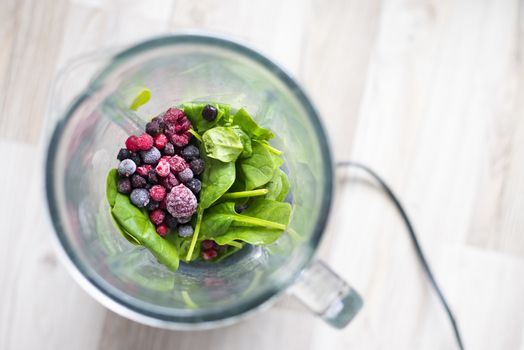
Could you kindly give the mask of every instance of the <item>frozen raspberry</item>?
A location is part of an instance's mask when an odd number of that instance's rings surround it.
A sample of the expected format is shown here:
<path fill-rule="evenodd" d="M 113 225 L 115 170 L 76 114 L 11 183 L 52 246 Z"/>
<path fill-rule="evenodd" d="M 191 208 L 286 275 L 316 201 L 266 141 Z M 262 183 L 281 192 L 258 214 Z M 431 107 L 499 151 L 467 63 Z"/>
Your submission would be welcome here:
<path fill-rule="evenodd" d="M 190 167 L 194 174 L 199 175 L 204 171 L 205 164 L 203 160 L 201 159 L 195 159 L 190 162 Z"/>
<path fill-rule="evenodd" d="M 125 148 L 121 148 L 119 151 L 118 156 L 117 154 L 117 159 L 121 161 L 130 157 L 132 152 Z"/>
<path fill-rule="evenodd" d="M 182 110 L 175 108 L 169 108 L 164 115 L 163 118 L 165 126 L 165 134 L 174 145 L 180 147 L 187 145 L 190 139 L 191 135 L 188 131 L 192 126 L 190 122 L 187 118 Z"/>
<path fill-rule="evenodd" d="M 178 180 L 174 174 L 171 173 L 167 175 L 167 176 L 160 179 L 160 184 L 165 187 L 167 191 L 169 191 L 174 187 L 180 184 Z"/>
<path fill-rule="evenodd" d="M 156 227 L 156 231 L 159 235 L 163 237 L 166 236 L 169 230 L 169 229 L 166 224 L 161 224 Z"/>
<path fill-rule="evenodd" d="M 175 132 L 178 134 L 180 134 L 189 130 L 190 128 L 191 130 L 192 125 L 188 119 L 186 118 L 182 118 L 179 123 L 175 124 Z"/>
<path fill-rule="evenodd" d="M 163 200 L 166 195 L 166 190 L 163 186 L 159 185 L 153 185 L 149 191 L 150 196 L 153 200 L 161 202 L 159 201 Z"/>
<path fill-rule="evenodd" d="M 150 135 L 146 133 L 142 133 L 138 138 L 136 142 L 139 149 L 139 150 L 146 151 L 153 147 L 154 141 L 151 135 Z"/>
<path fill-rule="evenodd" d="M 146 204 L 146 209 L 149 211 L 155 210 L 155 209 L 159 208 L 159 202 L 152 200 L 151 199 L 147 205 Z"/>
<path fill-rule="evenodd" d="M 167 196 L 167 211 L 172 215 L 177 218 L 192 216 L 196 212 L 197 204 L 197 200 L 194 194 L 186 187 L 182 183 L 180 185 L 173 187 Z"/>
<path fill-rule="evenodd" d="M 179 156 L 175 155 L 175 156 L 170 157 L 169 162 L 171 169 L 174 173 L 178 173 L 186 169 L 188 166 L 184 159 Z"/>
<path fill-rule="evenodd" d="M 212 240 L 203 240 L 202 243 L 202 248 L 203 250 L 212 249 L 215 247 L 215 242 Z"/>
<path fill-rule="evenodd" d="M 187 187 L 195 194 L 199 193 L 201 190 L 201 181 L 195 178 L 191 179 L 185 183 L 186 187 Z"/>
<path fill-rule="evenodd" d="M 136 164 L 130 159 L 125 159 L 120 163 L 118 167 L 118 171 L 119 175 L 126 177 L 128 177 L 134 173 L 135 173 L 136 169 Z"/>
<path fill-rule="evenodd" d="M 148 164 L 143 165 L 138 167 L 137 166 L 136 173 L 143 177 L 147 177 L 149 173 L 152 169 L 152 166 Z"/>
<path fill-rule="evenodd" d="M 158 176 L 164 177 L 170 174 L 170 164 L 168 160 L 166 159 L 160 159 L 155 169 Z"/>
<path fill-rule="evenodd" d="M 175 150 L 173 144 L 169 142 L 167 142 L 163 150 L 164 155 L 166 155 L 171 156 L 175 154 Z"/>
<path fill-rule="evenodd" d="M 160 157 L 161 159 L 161 154 L 159 150 L 155 147 L 151 147 L 149 150 L 140 152 L 141 157 L 144 163 L 150 164 L 154 164 L 159 161 Z"/>
<path fill-rule="evenodd" d="M 205 120 L 210 122 L 215 120 L 217 116 L 217 108 L 209 104 L 205 106 L 202 111 L 202 116 Z"/>
<path fill-rule="evenodd" d="M 158 178 L 159 178 L 156 172 L 157 171 L 153 169 L 148 173 L 147 177 L 147 181 L 151 184 L 157 184 L 159 180 Z"/>
<path fill-rule="evenodd" d="M 136 166 L 140 166 L 142 165 L 142 161 L 138 153 L 134 152 L 132 152 L 129 158 L 130 159 L 134 162 L 135 162 Z"/>
<path fill-rule="evenodd" d="M 131 180 L 130 182 L 129 178 L 121 178 L 118 180 L 117 191 L 123 194 L 127 194 L 131 193 L 132 189 Z"/>
<path fill-rule="evenodd" d="M 164 210 L 160 209 L 156 209 L 156 210 L 151 211 L 149 215 L 151 222 L 155 225 L 159 225 L 164 222 L 165 216 L 166 216 L 166 212 Z"/>
<path fill-rule="evenodd" d="M 173 127 L 178 123 L 184 118 L 186 118 L 185 114 L 184 113 L 181 109 L 175 108 L 169 108 L 164 114 L 162 118 L 164 123 L 165 128 Z"/>
<path fill-rule="evenodd" d="M 192 218 L 192 216 L 187 216 L 189 217 L 183 217 L 177 218 L 178 222 L 178 223 L 183 224 L 190 222 Z"/>
<path fill-rule="evenodd" d="M 181 152 L 181 156 L 187 161 L 191 161 L 198 158 L 200 155 L 199 149 L 196 146 L 192 145 L 187 145 Z"/>
<path fill-rule="evenodd" d="M 131 184 L 133 188 L 143 188 L 146 186 L 147 182 L 145 178 L 137 174 L 133 174 L 131 177 Z"/>
<path fill-rule="evenodd" d="M 180 225 L 178 228 L 178 235 L 181 237 L 189 237 L 193 235 L 193 227 L 190 225 Z"/>
<path fill-rule="evenodd" d="M 161 133 L 161 129 L 159 120 L 157 119 L 158 120 L 153 120 L 147 123 L 145 129 L 148 134 L 152 136 L 159 135 L 157 134 Z"/>
<path fill-rule="evenodd" d="M 131 135 L 125 142 L 126 147 L 129 151 L 136 152 L 140 150 L 140 148 L 138 144 L 138 137 L 134 135 Z"/>
<path fill-rule="evenodd" d="M 149 194 L 147 190 L 142 188 L 137 188 L 132 191 L 130 195 L 130 199 L 133 204 L 139 208 L 143 208 L 144 207 L 148 204 L 150 200 L 149 198 Z"/>
<path fill-rule="evenodd" d="M 178 221 L 178 220 L 171 215 L 167 213 L 166 213 L 165 217 L 164 222 L 170 229 L 174 229 L 177 227 Z"/>
<path fill-rule="evenodd" d="M 211 260 L 217 257 L 218 254 L 216 250 L 214 249 L 209 249 L 202 251 L 202 253 L 201 254 L 203 259 L 207 261 Z"/>
<path fill-rule="evenodd" d="M 172 134 L 171 137 L 171 141 L 175 146 L 182 147 L 188 144 L 191 137 L 191 135 L 189 132 L 185 132 L 181 134 Z"/>
<path fill-rule="evenodd" d="M 168 142 L 168 139 L 166 135 L 164 134 L 159 134 L 154 137 L 154 146 L 160 150 L 164 149 L 164 148 Z"/>

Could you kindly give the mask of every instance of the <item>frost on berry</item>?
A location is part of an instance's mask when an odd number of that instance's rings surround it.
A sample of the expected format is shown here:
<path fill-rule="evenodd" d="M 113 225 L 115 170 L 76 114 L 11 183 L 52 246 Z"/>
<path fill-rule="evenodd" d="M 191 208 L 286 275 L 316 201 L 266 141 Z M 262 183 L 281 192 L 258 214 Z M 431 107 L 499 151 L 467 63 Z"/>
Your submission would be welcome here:
<path fill-rule="evenodd" d="M 192 216 L 196 212 L 197 204 L 197 199 L 191 190 L 182 184 L 173 187 L 167 196 L 167 201 L 166 203 L 167 207 L 167 211 L 173 216 L 177 218 Z"/>

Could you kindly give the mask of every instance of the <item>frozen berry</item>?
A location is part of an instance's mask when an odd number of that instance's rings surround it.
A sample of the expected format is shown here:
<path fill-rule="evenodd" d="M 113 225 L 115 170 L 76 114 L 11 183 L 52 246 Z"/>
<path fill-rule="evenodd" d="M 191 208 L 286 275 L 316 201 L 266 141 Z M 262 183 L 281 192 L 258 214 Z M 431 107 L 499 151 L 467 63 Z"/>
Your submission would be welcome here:
<path fill-rule="evenodd" d="M 162 177 L 164 177 L 170 174 L 170 164 L 168 160 L 166 159 L 160 159 L 155 169 L 157 174 Z"/>
<path fill-rule="evenodd" d="M 146 186 L 147 182 L 145 178 L 137 174 L 133 174 L 131 177 L 131 184 L 133 188 L 142 188 Z"/>
<path fill-rule="evenodd" d="M 181 147 L 185 146 L 189 143 L 191 136 L 192 135 L 188 132 L 182 132 L 184 133 L 177 134 L 173 134 L 170 139 L 172 143 L 176 146 Z"/>
<path fill-rule="evenodd" d="M 149 211 L 155 210 L 155 209 L 159 208 L 159 202 L 152 200 L 151 199 L 147 205 L 146 204 L 146 209 Z"/>
<path fill-rule="evenodd" d="M 117 191 L 123 194 L 127 194 L 131 193 L 132 189 L 131 180 L 130 182 L 129 178 L 121 178 L 118 180 Z"/>
<path fill-rule="evenodd" d="M 202 111 L 202 117 L 206 120 L 210 122 L 215 120 L 217 116 L 217 109 L 213 106 L 208 104 L 208 105 L 205 106 Z"/>
<path fill-rule="evenodd" d="M 135 163 L 137 167 L 142 165 L 142 161 L 138 153 L 134 152 L 132 152 L 129 158 L 130 159 Z"/>
<path fill-rule="evenodd" d="M 192 145 L 189 145 L 185 147 L 181 152 L 182 157 L 186 160 L 189 161 L 196 159 L 200 156 L 200 154 L 199 150 L 196 146 Z"/>
<path fill-rule="evenodd" d="M 178 173 L 178 177 L 181 182 L 185 183 L 192 179 L 193 177 L 193 173 L 191 169 L 189 168 L 187 168 Z"/>
<path fill-rule="evenodd" d="M 138 137 L 134 135 L 131 135 L 125 142 L 126 148 L 130 151 L 135 152 L 140 150 L 138 143 Z"/>
<path fill-rule="evenodd" d="M 159 225 L 164 222 L 165 216 L 166 216 L 166 212 L 164 210 L 160 209 L 156 209 L 156 210 L 151 211 L 149 215 L 151 222 L 155 225 Z"/>
<path fill-rule="evenodd" d="M 153 200 L 161 202 L 159 201 L 163 200 L 166 195 L 166 190 L 163 186 L 159 185 L 153 185 L 149 191 L 150 196 Z"/>
<path fill-rule="evenodd" d="M 160 128 L 160 130 L 162 133 L 165 126 L 164 123 L 163 116 L 156 116 L 158 117 L 154 117 L 151 121 L 152 122 L 158 123 Z"/>
<path fill-rule="evenodd" d="M 166 213 L 164 220 L 164 223 L 171 229 L 175 229 L 178 223 L 178 220 L 170 214 Z"/>
<path fill-rule="evenodd" d="M 147 123 L 145 128 L 146 132 L 147 133 L 152 136 L 158 135 L 161 131 L 160 124 L 159 120 L 152 120 L 152 121 Z"/>
<path fill-rule="evenodd" d="M 201 190 L 201 181 L 195 178 L 191 179 L 185 183 L 186 187 L 187 187 L 195 194 L 199 193 Z"/>
<path fill-rule="evenodd" d="M 158 176 L 155 169 L 154 171 L 154 169 L 150 171 L 147 176 L 147 180 L 150 184 L 154 184 L 158 183 L 159 179 L 158 180 Z"/>
<path fill-rule="evenodd" d="M 148 190 L 154 185 L 147 183 L 146 184 L 144 188 Z"/>
<path fill-rule="evenodd" d="M 217 257 L 218 254 L 216 250 L 212 249 L 203 250 L 201 254 L 203 259 L 207 261 L 211 260 Z"/>
<path fill-rule="evenodd" d="M 205 165 L 204 161 L 201 159 L 195 159 L 190 162 L 190 167 L 194 174 L 199 175 L 204 171 L 204 167 Z"/>
<path fill-rule="evenodd" d="M 168 161 L 172 171 L 175 173 L 178 173 L 182 171 L 188 167 L 188 166 L 184 159 L 179 156 L 175 155 L 175 156 L 170 157 Z"/>
<path fill-rule="evenodd" d="M 159 208 L 163 209 L 167 209 L 167 195 L 166 198 L 163 199 L 159 204 Z"/>
<path fill-rule="evenodd" d="M 137 166 L 136 173 L 143 177 L 147 177 L 149 173 L 152 169 L 152 167 L 150 164 L 146 164 L 138 167 Z"/>
<path fill-rule="evenodd" d="M 161 159 L 161 154 L 159 150 L 155 147 L 152 147 L 146 151 L 141 151 L 140 154 L 142 159 L 144 163 L 149 164 L 154 164 L 159 161 L 160 157 Z"/>
<path fill-rule="evenodd" d="M 203 240 L 202 243 L 202 249 L 205 250 L 209 249 L 213 249 L 215 245 L 215 242 L 212 240 Z"/>
<path fill-rule="evenodd" d="M 133 174 L 136 170 L 136 164 L 130 159 L 124 159 L 119 165 L 118 169 L 118 173 L 122 176 L 128 177 Z"/>
<path fill-rule="evenodd" d="M 159 181 L 161 185 L 165 187 L 167 191 L 169 191 L 174 187 L 180 184 L 178 180 L 174 174 L 170 173 L 165 177 L 161 178 L 160 179 Z"/>
<path fill-rule="evenodd" d="M 167 137 L 165 134 L 159 134 L 154 137 L 154 146 L 160 150 L 164 149 L 164 148 L 168 142 L 168 138 Z"/>
<path fill-rule="evenodd" d="M 153 147 L 154 141 L 151 135 L 147 134 L 148 133 L 144 133 L 140 135 L 137 140 L 137 145 L 139 149 L 139 150 L 146 151 Z"/>
<path fill-rule="evenodd" d="M 167 155 L 171 156 L 175 154 L 175 150 L 173 144 L 169 142 L 167 142 L 163 150 L 163 152 L 166 156 Z"/>
<path fill-rule="evenodd" d="M 183 224 L 190 222 L 192 218 L 192 216 L 187 216 L 189 217 L 183 217 L 177 218 L 178 222 L 178 223 Z"/>
<path fill-rule="evenodd" d="M 169 229 L 166 224 L 161 224 L 156 227 L 156 231 L 159 235 L 163 237 L 166 236 L 169 230 Z"/>
<path fill-rule="evenodd" d="M 178 235 L 181 237 L 189 237 L 193 235 L 193 227 L 190 225 L 180 225 L 178 228 Z"/>
<path fill-rule="evenodd" d="M 187 187 L 182 184 L 173 187 L 167 196 L 167 209 L 170 214 L 177 218 L 191 216 L 196 212 L 197 204 L 197 200 L 194 194 Z"/>
<path fill-rule="evenodd" d="M 119 151 L 118 156 L 117 154 L 117 159 L 121 161 L 130 157 L 132 152 L 125 148 L 121 148 Z"/>
<path fill-rule="evenodd" d="M 182 120 L 185 116 L 184 112 L 180 109 L 176 108 L 169 108 L 164 114 L 162 118 L 166 129 L 173 127 Z"/>
<path fill-rule="evenodd" d="M 245 205 L 239 204 L 235 206 L 235 212 L 239 214 L 246 210 L 248 207 L 248 205 Z"/>
<path fill-rule="evenodd" d="M 149 194 L 147 190 L 142 188 L 136 188 L 131 192 L 130 197 L 131 202 L 136 206 L 136 207 L 141 208 L 145 207 L 149 202 L 150 201 Z"/>

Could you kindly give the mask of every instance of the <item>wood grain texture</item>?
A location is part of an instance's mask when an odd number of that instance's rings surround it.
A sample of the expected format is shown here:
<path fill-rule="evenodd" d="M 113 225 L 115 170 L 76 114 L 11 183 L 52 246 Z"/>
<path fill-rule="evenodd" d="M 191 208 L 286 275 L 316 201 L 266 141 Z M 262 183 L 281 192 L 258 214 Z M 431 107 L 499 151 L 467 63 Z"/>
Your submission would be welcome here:
<path fill-rule="evenodd" d="M 0 207 L 0 349 L 261 349 L 281 348 L 284 341 L 289 349 L 454 349 L 454 343 L 449 325 L 416 260 L 402 223 L 395 210 L 363 172 L 345 169 L 337 174 L 334 207 L 319 255 L 363 294 L 366 304 L 360 315 L 343 331 L 334 330 L 315 318 L 294 300 L 284 296 L 274 307 L 239 324 L 217 330 L 193 332 L 171 332 L 141 325 L 109 312 L 80 289 L 57 259 L 44 201 L 41 166 L 46 143 L 44 111 L 52 78 L 74 57 L 88 52 L 123 46 L 144 38 L 173 31 L 200 30 L 235 37 L 262 51 L 287 68 L 304 86 L 322 115 L 336 159 L 354 159 L 370 165 L 385 177 L 402 199 L 414 223 L 434 271 L 456 313 L 468 349 L 524 349 L 524 205 L 524 75 L 523 71 L 524 5 L 520 0 L 400 0 L 270 1 L 210 0 L 108 1 L 94 0 L 24 1 L 3 0 L 0 19 L 0 150 L 4 156 L 0 179 L 2 185 Z"/>

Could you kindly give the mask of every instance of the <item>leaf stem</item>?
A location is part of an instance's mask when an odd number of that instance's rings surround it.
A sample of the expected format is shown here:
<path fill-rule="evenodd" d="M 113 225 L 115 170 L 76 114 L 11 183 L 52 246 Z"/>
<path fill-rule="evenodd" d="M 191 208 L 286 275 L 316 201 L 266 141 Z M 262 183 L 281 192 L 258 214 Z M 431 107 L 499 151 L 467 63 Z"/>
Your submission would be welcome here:
<path fill-rule="evenodd" d="M 279 156 L 283 154 L 283 152 L 273 147 L 267 143 L 263 142 L 265 143 L 261 143 L 268 151 L 274 154 Z"/>
<path fill-rule="evenodd" d="M 203 214 L 203 209 L 199 207 L 198 206 L 197 213 L 197 219 L 193 236 L 190 247 L 189 247 L 187 256 L 186 257 L 186 261 L 189 262 L 193 253 L 198 237 L 202 220 Z"/>
<path fill-rule="evenodd" d="M 232 241 L 228 243 L 227 244 L 229 245 L 237 248 L 241 248 L 243 247 L 242 243 L 236 242 L 237 241 Z"/>
<path fill-rule="evenodd" d="M 233 192 L 227 193 L 222 196 L 222 199 L 234 199 L 250 197 L 259 196 L 267 194 L 269 191 L 266 189 L 259 189 L 255 190 L 245 191 Z"/>
<path fill-rule="evenodd" d="M 201 142 L 202 142 L 202 138 L 195 130 L 191 129 L 187 130 L 196 138 Z"/>
<path fill-rule="evenodd" d="M 236 214 L 238 215 L 234 215 L 233 220 L 239 222 L 260 226 L 282 230 L 286 230 L 286 225 L 270 221 L 252 217 L 244 215 Z"/>

